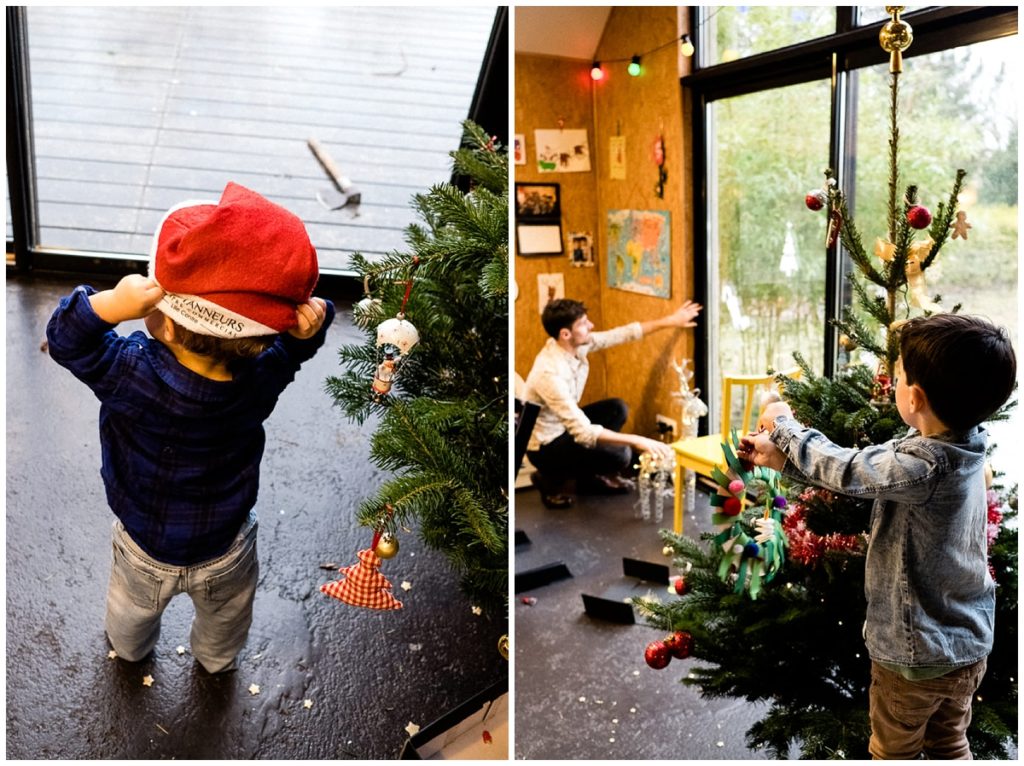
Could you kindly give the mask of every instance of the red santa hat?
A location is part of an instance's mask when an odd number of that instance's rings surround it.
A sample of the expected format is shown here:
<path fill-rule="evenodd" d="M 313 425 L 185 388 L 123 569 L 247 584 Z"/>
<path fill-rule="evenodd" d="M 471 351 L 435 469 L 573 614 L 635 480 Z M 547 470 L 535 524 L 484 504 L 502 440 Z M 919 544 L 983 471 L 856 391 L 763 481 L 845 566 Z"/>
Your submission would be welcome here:
<path fill-rule="evenodd" d="M 201 334 L 230 338 L 276 334 L 296 326 L 296 308 L 310 299 L 318 277 L 318 259 L 300 218 L 245 187 L 229 181 L 219 202 L 184 202 L 171 209 L 160 222 L 153 240 L 149 268 L 150 275 L 166 292 L 157 309 L 188 329 Z"/>

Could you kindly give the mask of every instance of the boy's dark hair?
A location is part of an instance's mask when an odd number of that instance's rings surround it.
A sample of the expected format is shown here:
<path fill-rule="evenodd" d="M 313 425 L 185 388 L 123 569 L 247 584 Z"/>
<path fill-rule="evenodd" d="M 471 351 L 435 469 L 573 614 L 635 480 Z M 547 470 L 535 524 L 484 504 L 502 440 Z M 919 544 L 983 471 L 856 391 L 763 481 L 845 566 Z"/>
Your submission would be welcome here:
<path fill-rule="evenodd" d="M 900 349 L 905 380 L 908 385 L 917 384 L 922 388 L 936 417 L 954 431 L 968 430 L 987 419 L 1005 403 L 1013 391 L 1016 377 L 1016 363 L 1015 354 L 1006 331 L 979 317 L 944 313 L 910 320 L 900 328 Z"/>
<path fill-rule="evenodd" d="M 564 298 L 550 301 L 543 310 L 541 319 L 543 327 L 550 336 L 557 339 L 559 333 L 562 328 L 570 329 L 576 321 L 587 313 L 585 305 L 579 301 Z"/>
<path fill-rule="evenodd" d="M 240 359 L 248 359 L 257 357 L 273 344 L 278 336 L 266 335 L 238 338 L 224 338 L 197 333 L 184 327 L 172 319 L 175 327 L 175 338 L 185 348 L 194 353 L 211 357 L 223 363 L 228 363 Z"/>

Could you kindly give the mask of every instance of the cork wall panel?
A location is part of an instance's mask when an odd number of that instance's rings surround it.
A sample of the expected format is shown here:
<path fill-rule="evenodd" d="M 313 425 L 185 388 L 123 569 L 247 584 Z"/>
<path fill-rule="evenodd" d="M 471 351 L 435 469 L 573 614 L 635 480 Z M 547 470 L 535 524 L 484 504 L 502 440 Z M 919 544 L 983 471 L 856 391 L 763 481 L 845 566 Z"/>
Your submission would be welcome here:
<path fill-rule="evenodd" d="M 548 337 L 540 324 L 538 275 L 562 273 L 566 297 L 584 301 L 594 323 L 601 323 L 600 267 L 574 267 L 570 264 L 568 234 L 572 231 L 588 231 L 594 236 L 596 249 L 597 203 L 595 157 L 591 157 L 591 172 L 546 173 L 538 171 L 534 130 L 543 129 L 586 129 L 592 152 L 594 138 L 592 85 L 589 62 L 548 56 L 517 54 L 515 58 L 515 133 L 524 135 L 526 144 L 526 165 L 512 165 L 515 182 L 560 184 L 561 218 L 564 252 L 561 256 L 515 256 L 513 265 L 518 294 L 514 308 L 514 350 L 515 370 L 525 378 L 537 353 Z M 605 397 L 602 385 L 604 378 L 601 361 L 595 358 L 585 400 Z"/>
<path fill-rule="evenodd" d="M 684 112 L 681 90 L 677 39 L 688 28 L 676 7 L 616 7 L 612 11 L 596 56 L 600 60 L 626 59 L 606 66 L 607 76 L 595 87 L 595 155 L 598 159 L 597 194 L 600 253 L 607 257 L 606 210 L 667 210 L 670 216 L 671 298 L 665 299 L 610 288 L 602 270 L 600 292 L 603 323 L 607 327 L 662 317 L 693 295 L 693 227 L 691 137 L 689 115 Z M 671 362 L 693 357 L 693 330 L 664 329 L 639 341 L 605 351 L 604 389 L 630 402 L 631 416 L 626 429 L 646 435 L 654 434 L 656 413 L 679 419 L 678 405 L 671 395 L 677 386 Z M 609 178 L 609 139 L 617 134 L 626 137 L 626 180 Z M 654 142 L 659 135 L 664 137 L 666 180 L 663 199 L 657 195 L 658 168 L 654 159 Z M 664 45 L 661 49 L 641 57 L 641 74 L 635 78 L 625 71 L 630 56 L 647 52 Z"/>

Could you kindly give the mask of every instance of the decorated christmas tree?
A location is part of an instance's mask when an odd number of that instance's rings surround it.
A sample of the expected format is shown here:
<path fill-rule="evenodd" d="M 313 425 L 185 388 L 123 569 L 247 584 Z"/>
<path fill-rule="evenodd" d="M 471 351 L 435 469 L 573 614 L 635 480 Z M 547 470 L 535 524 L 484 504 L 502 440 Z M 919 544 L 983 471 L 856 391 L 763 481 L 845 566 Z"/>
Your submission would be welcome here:
<path fill-rule="evenodd" d="M 785 759 L 794 748 L 803 758 L 868 758 L 870 662 L 861 632 L 865 617 L 864 570 L 870 502 L 784 482 L 782 500 L 777 499 L 774 472 L 761 474 L 736 460 L 729 444 L 730 472 L 718 476 L 712 522 L 721 532 L 698 541 L 665 531 L 661 533 L 682 574 L 675 591 L 681 596 L 667 603 L 637 601 L 652 624 L 670 633 L 662 643 L 669 651 L 683 643 L 697 662 L 683 680 L 707 697 L 737 697 L 770 703 L 766 715 L 746 732 L 747 745 Z M 903 53 L 912 38 L 896 7 L 880 35 L 881 46 L 891 54 L 888 212 L 885 235 L 876 239 L 870 256 L 832 170 L 826 171 L 824 188 L 807 194 L 806 207 L 827 213 L 826 247 L 841 243 L 857 269 L 850 279 L 858 306 L 836 322 L 845 349 L 862 348 L 871 364 L 848 365 L 831 379 L 816 375 L 797 353 L 803 379 L 779 378 L 780 387 L 796 418 L 844 447 L 864 447 L 902 435 L 907 430 L 893 403 L 892 374 L 898 352 L 898 328 L 908 317 L 940 310 L 937 297 L 928 295 L 924 276 L 950 238 L 966 238 L 966 217 L 957 202 L 965 171 L 957 170 L 948 199 L 939 202 L 934 215 L 921 203 L 914 185 L 903 186 L 899 174 L 898 88 Z M 1017 732 L 1017 524 L 1006 522 L 1016 515 L 1016 490 L 996 485 L 989 492 L 989 560 L 997 588 L 995 643 L 984 682 L 976 695 L 969 737 L 974 758 L 1005 758 Z M 782 505 L 785 563 L 762 582 L 751 577 L 751 568 L 765 563 L 765 508 L 773 503 L 745 503 L 752 492 Z M 652 668 L 669 664 L 661 650 L 647 646 Z"/>
<path fill-rule="evenodd" d="M 416 529 L 427 545 L 445 554 L 472 604 L 503 610 L 507 599 L 508 439 L 508 153 L 474 123 L 464 123 L 463 146 L 452 153 L 456 177 L 466 182 L 466 192 L 453 184 L 440 184 L 413 199 L 422 222 L 407 228 L 408 252 L 393 252 L 373 262 L 358 254 L 351 259 L 368 293 L 353 309 L 355 322 L 366 331 L 364 343 L 339 349 L 343 373 L 328 379 L 327 389 L 348 417 L 362 423 L 372 416 L 377 424 L 369 449 L 372 462 L 394 475 L 361 505 L 357 519 L 395 547 L 401 529 Z"/>

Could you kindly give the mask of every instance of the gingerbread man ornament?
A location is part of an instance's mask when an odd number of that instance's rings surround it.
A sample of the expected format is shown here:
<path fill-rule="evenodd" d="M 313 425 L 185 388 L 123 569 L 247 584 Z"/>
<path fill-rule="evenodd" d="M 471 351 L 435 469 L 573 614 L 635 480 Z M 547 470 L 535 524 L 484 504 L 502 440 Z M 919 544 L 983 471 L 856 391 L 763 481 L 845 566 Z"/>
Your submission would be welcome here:
<path fill-rule="evenodd" d="M 953 229 L 952 239 L 961 238 L 967 241 L 968 237 L 968 233 L 967 230 L 972 228 L 971 224 L 966 221 L 966 212 L 962 211 L 958 211 L 956 214 L 956 220 L 950 225 Z"/>

